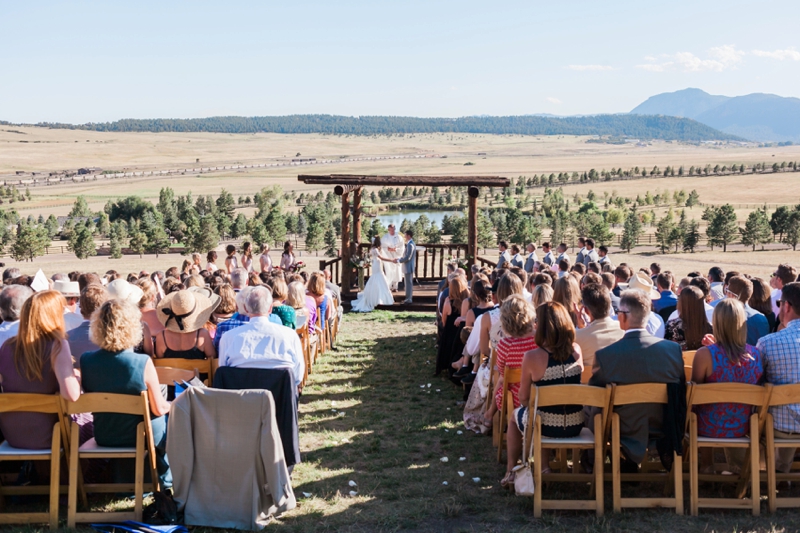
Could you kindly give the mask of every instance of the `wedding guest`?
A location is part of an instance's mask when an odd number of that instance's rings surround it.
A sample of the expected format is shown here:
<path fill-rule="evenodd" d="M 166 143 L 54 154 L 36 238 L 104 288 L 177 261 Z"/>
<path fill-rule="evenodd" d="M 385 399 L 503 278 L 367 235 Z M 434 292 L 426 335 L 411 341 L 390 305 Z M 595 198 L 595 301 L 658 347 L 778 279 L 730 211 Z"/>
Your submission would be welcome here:
<path fill-rule="evenodd" d="M 688 286 L 683 289 L 678 297 L 677 310 L 677 317 L 667 321 L 664 339 L 679 343 L 683 351 L 698 350 L 702 345 L 703 338 L 707 335 L 712 333 L 712 325 L 708 322 L 704 304 L 703 292 L 695 286 Z"/>
<path fill-rule="evenodd" d="M 79 377 L 74 370 L 72 356 L 69 345 L 65 338 L 64 319 L 65 299 L 56 291 L 47 290 L 32 295 L 24 301 L 19 317 L 18 334 L 7 341 L 0 347 L 0 371 L 3 393 L 61 394 L 64 399 L 75 401 L 79 398 L 81 389 Z M 15 448 L 43 450 L 51 448 L 52 430 L 59 416 L 39 413 L 21 412 L 0 413 L 0 430 L 10 446 Z"/>
<path fill-rule="evenodd" d="M 770 333 L 768 320 L 763 314 L 753 308 L 748 304 L 753 292 L 753 283 L 748 279 L 741 275 L 736 275 L 729 279 L 725 289 L 726 297 L 735 299 L 742 302 L 747 319 L 747 344 L 755 346 L 760 338 Z"/>
<path fill-rule="evenodd" d="M 540 284 L 535 287 L 532 294 L 531 302 L 535 310 L 541 305 L 548 302 L 552 301 L 554 292 L 551 286 L 547 284 Z"/>
<path fill-rule="evenodd" d="M 22 285 L 6 285 L 0 293 L 0 317 L 3 321 L 0 325 L 0 346 L 10 338 L 16 336 L 18 331 L 21 310 L 24 304 L 34 293 L 30 287 Z"/>
<path fill-rule="evenodd" d="M 573 276 L 568 276 L 559 279 L 555 282 L 554 289 L 553 301 L 561 304 L 569 312 L 573 322 L 573 326 L 577 325 L 578 318 L 575 310 L 580 301 L 580 289 L 578 281 Z"/>
<path fill-rule="evenodd" d="M 752 278 L 753 288 L 753 293 L 748 303 L 753 309 L 763 314 L 766 318 L 768 322 L 769 332 L 773 332 L 776 330 L 777 322 L 776 316 L 772 309 L 771 300 L 771 290 L 769 284 L 764 280 L 760 278 Z"/>
<path fill-rule="evenodd" d="M 213 295 L 206 289 L 188 289 L 167 295 L 158 305 L 158 317 L 165 329 L 155 338 L 154 349 L 155 358 L 206 359 L 211 359 L 217 356 L 213 341 L 208 331 L 203 327 L 220 302 L 219 296 Z"/>
<path fill-rule="evenodd" d="M 589 366 L 593 365 L 596 352 L 621 339 L 624 333 L 620 328 L 619 323 L 610 317 L 611 304 L 610 293 L 605 286 L 598 284 L 588 284 L 581 290 L 582 312 L 586 314 L 589 322 L 585 327 L 576 331 L 575 342 L 580 346 L 584 365 Z"/>
<path fill-rule="evenodd" d="M 296 314 L 294 308 L 284 303 L 288 295 L 288 287 L 285 281 L 281 278 L 275 277 L 271 282 L 273 303 L 272 314 L 278 317 L 281 321 L 282 325 L 296 330 Z"/>
<path fill-rule="evenodd" d="M 84 353 L 100 349 L 90 338 L 90 320 L 93 314 L 108 298 L 108 294 L 106 290 L 101 284 L 88 285 L 81 293 L 80 302 L 80 311 L 84 321 L 77 327 L 67 332 L 70 350 L 79 367 L 80 356 Z"/>
<path fill-rule="evenodd" d="M 229 284 L 222 284 L 212 291 L 220 297 L 220 303 L 212 314 L 212 321 L 218 325 L 223 322 L 230 319 L 235 313 L 237 308 L 236 303 L 236 294 Z"/>

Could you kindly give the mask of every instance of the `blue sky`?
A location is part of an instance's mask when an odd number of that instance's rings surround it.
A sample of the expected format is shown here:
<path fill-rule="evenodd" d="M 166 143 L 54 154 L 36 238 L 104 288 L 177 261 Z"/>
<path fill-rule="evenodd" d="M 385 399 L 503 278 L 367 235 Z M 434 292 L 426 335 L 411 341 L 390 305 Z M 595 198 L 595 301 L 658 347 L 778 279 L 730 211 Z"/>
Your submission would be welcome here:
<path fill-rule="evenodd" d="M 19 2 L 0 0 L 0 120 L 83 122 L 129 118 L 198 117 L 217 115 L 279 115 L 297 113 L 436 116 L 611 113 L 628 111 L 653 94 L 695 86 L 714 94 L 739 95 L 758 91 L 800 97 L 800 37 L 793 26 L 800 17 L 800 2 L 795 0 L 593 1 L 580 0 L 509 2 L 435 1 L 253 1 Z"/>

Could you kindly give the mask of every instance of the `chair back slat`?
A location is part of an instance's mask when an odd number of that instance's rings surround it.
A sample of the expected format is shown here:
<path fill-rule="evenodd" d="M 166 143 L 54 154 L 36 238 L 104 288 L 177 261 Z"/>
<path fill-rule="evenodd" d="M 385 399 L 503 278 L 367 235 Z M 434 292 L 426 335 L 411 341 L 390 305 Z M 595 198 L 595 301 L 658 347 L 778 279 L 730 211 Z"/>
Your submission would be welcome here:
<path fill-rule="evenodd" d="M 521 383 L 521 368 L 508 368 L 504 368 L 504 373 L 503 378 L 506 385 Z"/>
<path fill-rule="evenodd" d="M 155 358 L 151 360 L 153 361 L 155 367 L 167 367 L 185 370 L 196 370 L 200 373 L 210 374 L 211 370 L 211 359 L 195 359 L 173 358 Z"/>
<path fill-rule="evenodd" d="M 156 369 L 160 385 L 173 385 L 175 381 L 190 381 L 194 378 L 199 376 L 197 369 L 191 370 L 158 366 Z"/>
<path fill-rule="evenodd" d="M 56 394 L 50 395 L 44 394 L 22 393 L 2 393 L 0 396 L 0 413 L 7 412 L 25 412 L 51 414 L 60 414 L 60 396 Z"/>
<path fill-rule="evenodd" d="M 692 385 L 691 400 L 692 405 L 700 405 L 716 403 L 737 403 L 760 407 L 764 405 L 766 400 L 767 388 L 759 385 L 755 385 L 738 383 L 706 383 Z"/>
<path fill-rule="evenodd" d="M 137 396 L 123 394 L 101 393 L 83 393 L 76 402 L 64 401 L 64 412 L 69 415 L 84 413 L 117 413 L 133 415 L 142 415 L 147 414 L 143 407 L 147 405 L 147 391 L 142 391 L 141 395 Z"/>
<path fill-rule="evenodd" d="M 538 403 L 539 407 L 545 407 L 557 405 L 569 405 L 574 404 L 602 408 L 607 408 L 610 392 L 604 387 L 594 387 L 586 385 L 568 384 L 564 385 L 554 385 L 538 387 Z M 537 386 L 532 386 L 530 407 L 532 407 L 535 397 Z"/>
<path fill-rule="evenodd" d="M 640 383 L 642 384 L 619 385 L 613 385 L 612 397 L 613 406 L 646 403 L 659 403 L 664 404 L 668 402 L 667 393 L 667 385 L 663 383 Z"/>
<path fill-rule="evenodd" d="M 789 384 L 787 385 L 782 385 L 772 386 L 771 393 L 768 404 L 770 406 L 777 406 L 800 403 L 800 384 Z"/>
<path fill-rule="evenodd" d="M 684 366 L 689 366 L 689 367 L 693 366 L 693 361 L 695 357 L 696 353 L 696 349 L 692 351 L 686 351 L 682 352 Z"/>

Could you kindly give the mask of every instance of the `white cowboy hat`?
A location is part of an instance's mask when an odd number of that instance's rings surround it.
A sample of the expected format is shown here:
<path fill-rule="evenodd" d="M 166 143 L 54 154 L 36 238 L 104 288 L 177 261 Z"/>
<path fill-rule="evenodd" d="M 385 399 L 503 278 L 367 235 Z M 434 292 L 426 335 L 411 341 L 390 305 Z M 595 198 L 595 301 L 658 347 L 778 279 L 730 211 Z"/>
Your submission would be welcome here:
<path fill-rule="evenodd" d="M 53 288 L 64 296 L 67 297 L 80 297 L 80 288 L 78 282 L 59 280 L 54 282 Z"/>
<path fill-rule="evenodd" d="M 116 279 L 107 284 L 107 289 L 110 299 L 124 300 L 138 307 L 140 301 L 143 295 L 143 290 L 136 285 L 134 285 L 123 279 Z"/>
<path fill-rule="evenodd" d="M 206 289 L 192 290 L 194 288 L 187 290 L 182 290 L 168 294 L 160 301 L 157 307 L 159 321 L 170 331 L 187 333 L 196 331 L 204 326 L 219 303 L 219 297 L 214 301 L 208 297 Z"/>
<path fill-rule="evenodd" d="M 630 290 L 639 290 L 645 292 L 652 300 L 658 299 L 661 297 L 660 293 L 654 288 L 652 280 L 643 273 L 639 272 L 634 275 L 629 281 L 627 289 Z"/>

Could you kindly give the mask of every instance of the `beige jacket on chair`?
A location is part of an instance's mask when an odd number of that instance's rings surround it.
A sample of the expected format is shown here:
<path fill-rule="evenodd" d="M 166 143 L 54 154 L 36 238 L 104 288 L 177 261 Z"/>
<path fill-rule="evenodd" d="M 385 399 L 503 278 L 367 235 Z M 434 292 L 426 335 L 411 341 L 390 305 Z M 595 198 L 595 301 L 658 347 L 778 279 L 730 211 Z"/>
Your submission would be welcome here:
<path fill-rule="evenodd" d="M 199 388 L 189 388 L 174 401 L 169 415 L 167 453 L 173 477 L 174 497 L 180 510 L 185 511 L 185 525 L 252 530 L 265 528 L 270 516 L 295 508 L 296 502 L 284 457 L 280 436 L 276 425 L 274 401 L 270 392 L 265 390 L 249 390 L 233 391 Z"/>
<path fill-rule="evenodd" d="M 593 366 L 596 351 L 606 347 L 621 339 L 624 335 L 624 331 L 620 327 L 618 322 L 609 317 L 605 317 L 594 321 L 584 328 L 576 331 L 576 337 L 575 341 L 580 346 L 582 354 L 584 366 L 589 367 Z"/>

